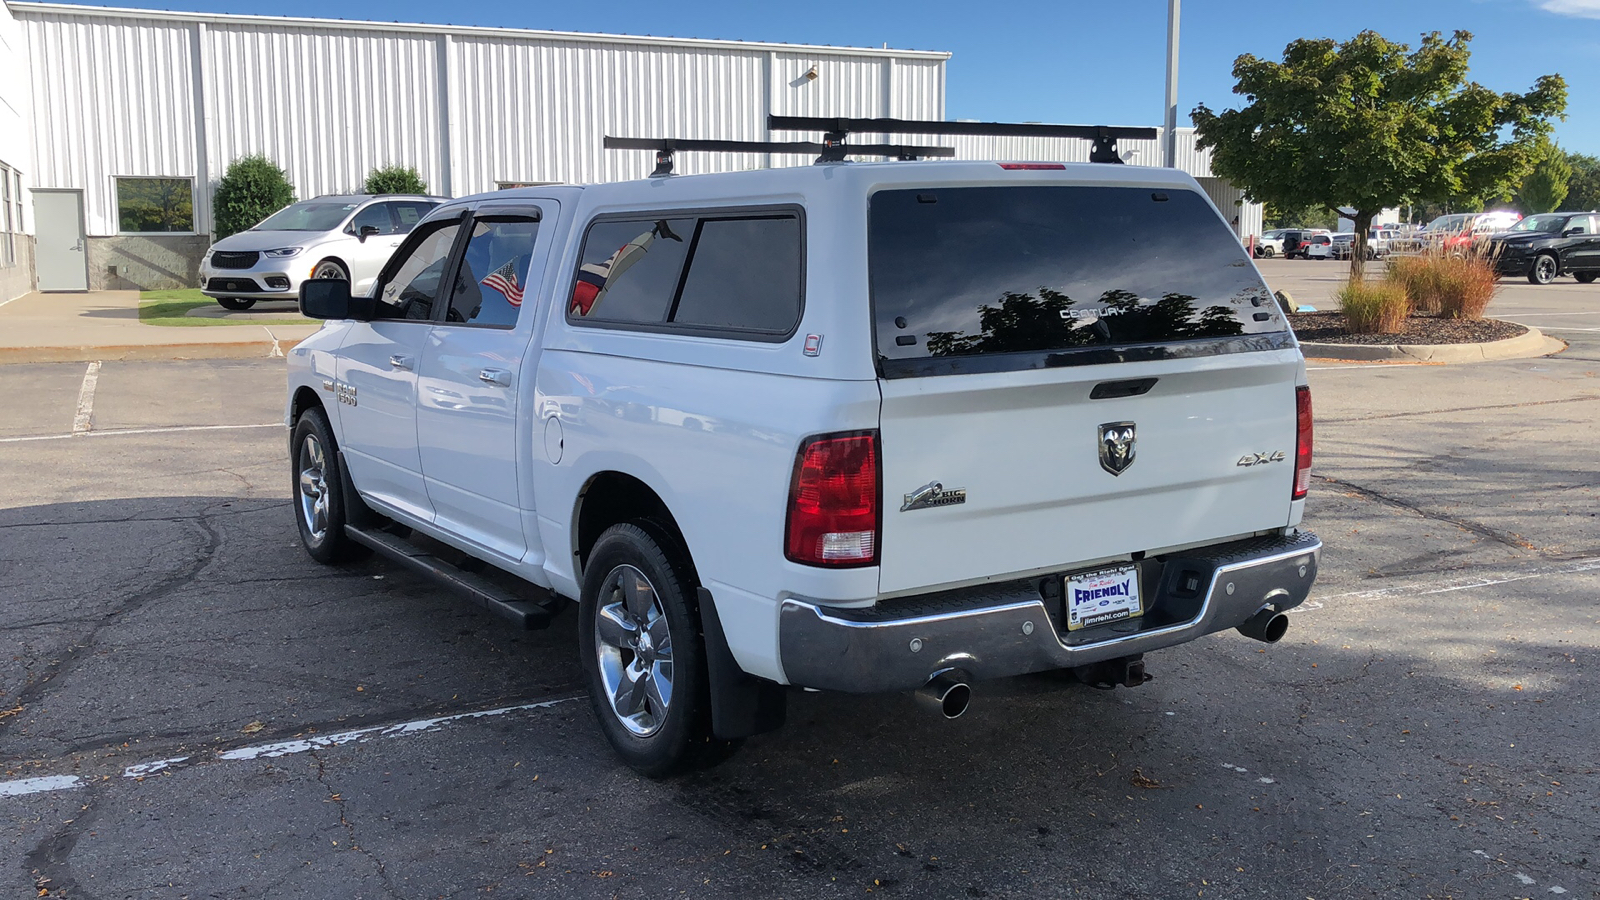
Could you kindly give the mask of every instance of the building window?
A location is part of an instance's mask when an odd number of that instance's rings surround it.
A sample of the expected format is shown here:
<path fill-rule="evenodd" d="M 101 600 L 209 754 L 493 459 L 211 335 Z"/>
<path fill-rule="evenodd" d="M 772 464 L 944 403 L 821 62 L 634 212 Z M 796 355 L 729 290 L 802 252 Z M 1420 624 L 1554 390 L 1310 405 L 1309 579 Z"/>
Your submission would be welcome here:
<path fill-rule="evenodd" d="M 21 231 L 20 179 L 9 166 L 0 162 L 0 268 L 7 268 L 15 266 L 17 261 L 16 245 L 17 241 L 17 233 Z"/>
<path fill-rule="evenodd" d="M 116 179 L 119 227 L 121 233 L 194 233 L 193 196 L 193 184 L 189 178 L 162 178 L 120 177 Z"/>

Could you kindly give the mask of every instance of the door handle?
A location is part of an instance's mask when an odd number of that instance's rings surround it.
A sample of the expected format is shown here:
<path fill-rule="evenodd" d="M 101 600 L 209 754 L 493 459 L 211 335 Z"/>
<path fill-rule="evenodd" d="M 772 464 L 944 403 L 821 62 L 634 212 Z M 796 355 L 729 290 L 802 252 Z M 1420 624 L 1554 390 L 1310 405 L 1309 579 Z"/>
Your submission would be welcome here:
<path fill-rule="evenodd" d="M 480 370 L 479 377 L 480 381 L 504 387 L 510 387 L 512 378 L 510 372 L 502 369 L 487 368 Z"/>
<path fill-rule="evenodd" d="M 408 371 L 412 370 L 413 366 L 413 361 L 411 357 L 400 355 L 392 355 L 389 359 L 389 363 L 393 369 Z"/>

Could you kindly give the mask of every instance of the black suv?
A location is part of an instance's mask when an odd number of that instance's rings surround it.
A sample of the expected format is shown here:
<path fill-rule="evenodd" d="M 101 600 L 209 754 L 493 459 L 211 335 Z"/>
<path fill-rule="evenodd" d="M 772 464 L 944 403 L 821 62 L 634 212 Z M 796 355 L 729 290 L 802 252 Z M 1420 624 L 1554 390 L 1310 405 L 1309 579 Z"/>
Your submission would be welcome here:
<path fill-rule="evenodd" d="M 1550 284 L 1558 275 L 1570 274 L 1583 284 L 1593 282 L 1600 273 L 1600 214 L 1585 212 L 1557 212 L 1532 215 L 1522 219 L 1508 231 L 1491 235 L 1490 244 L 1498 274 L 1505 276 L 1525 275 L 1533 284 Z"/>

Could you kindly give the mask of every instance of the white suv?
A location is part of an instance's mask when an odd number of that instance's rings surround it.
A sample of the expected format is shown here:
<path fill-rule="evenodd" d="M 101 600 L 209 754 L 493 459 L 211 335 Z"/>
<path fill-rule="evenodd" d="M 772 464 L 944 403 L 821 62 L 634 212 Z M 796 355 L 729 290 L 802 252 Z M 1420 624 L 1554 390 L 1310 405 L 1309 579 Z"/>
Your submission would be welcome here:
<path fill-rule="evenodd" d="M 202 292 L 229 310 L 247 310 L 259 300 L 295 300 L 301 282 L 315 277 L 351 281 L 353 293 L 366 293 L 379 270 L 411 229 L 445 199 L 414 195 L 332 195 L 289 205 L 248 230 L 217 241 L 207 252 L 200 266 Z"/>
<path fill-rule="evenodd" d="M 1315 580 L 1321 542 L 1299 529 L 1311 468 L 1311 409 L 1303 356 L 1272 294 L 1221 216 L 1192 177 L 1172 169 L 1092 163 L 886 162 L 820 165 L 587 186 L 514 189 L 450 202 L 421 222 L 378 277 L 373 297 L 351 297 L 344 282 L 306 282 L 301 310 L 328 323 L 289 353 L 288 415 L 293 493 L 302 540 L 314 559 L 333 563 L 364 547 L 459 590 L 519 625 L 538 628 L 570 600 L 577 605 L 580 658 L 598 723 L 622 759 L 651 776 L 682 769 L 783 723 L 786 685 L 854 693 L 911 690 L 951 718 L 964 710 L 972 682 L 1056 668 L 1106 685 L 1143 683 L 1143 653 L 1230 629 L 1275 642 Z M 426 549 L 404 538 L 415 532 L 454 549 Z"/>

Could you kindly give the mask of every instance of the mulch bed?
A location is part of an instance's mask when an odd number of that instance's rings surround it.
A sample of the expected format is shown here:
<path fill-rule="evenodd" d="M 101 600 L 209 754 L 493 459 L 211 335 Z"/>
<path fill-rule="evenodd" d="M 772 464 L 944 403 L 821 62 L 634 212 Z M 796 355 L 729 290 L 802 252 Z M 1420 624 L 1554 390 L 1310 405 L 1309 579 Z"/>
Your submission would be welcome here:
<path fill-rule="evenodd" d="M 1301 342 L 1372 345 L 1483 343 L 1517 337 L 1527 332 L 1523 325 L 1493 319 L 1465 320 L 1416 315 L 1408 318 L 1403 332 L 1396 334 L 1352 334 L 1347 331 L 1344 313 L 1336 312 L 1295 313 L 1288 316 L 1291 326 Z"/>

